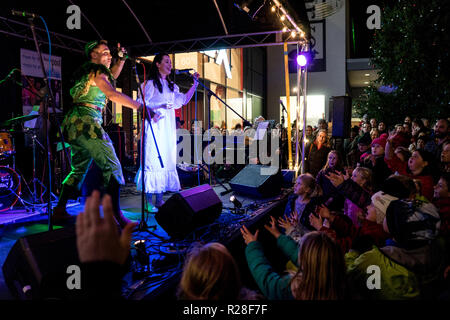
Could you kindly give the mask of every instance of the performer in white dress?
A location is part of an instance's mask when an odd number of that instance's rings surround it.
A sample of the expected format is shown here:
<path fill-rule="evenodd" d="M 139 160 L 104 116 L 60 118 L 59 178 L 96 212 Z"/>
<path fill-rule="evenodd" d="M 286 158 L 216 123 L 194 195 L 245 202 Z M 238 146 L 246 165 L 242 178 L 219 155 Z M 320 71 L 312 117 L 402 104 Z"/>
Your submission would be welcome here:
<path fill-rule="evenodd" d="M 195 80 L 191 88 L 184 94 L 179 91 L 179 87 L 171 81 L 168 77 L 172 70 L 172 64 L 169 56 L 163 53 L 156 55 L 151 66 L 149 74 L 149 80 L 142 84 L 143 92 L 147 108 L 151 108 L 155 112 L 160 114 L 160 119 L 156 122 L 152 119 L 152 127 L 163 163 L 164 168 L 161 167 L 151 129 L 147 119 L 145 122 L 145 158 L 144 189 L 147 196 L 147 210 L 154 213 L 163 203 L 163 193 L 167 191 L 177 192 L 181 189 L 176 167 L 176 152 L 177 148 L 175 109 L 179 109 L 190 101 L 197 87 L 199 74 L 195 73 L 193 76 Z M 135 183 L 136 181 L 138 191 L 142 191 L 142 176 L 140 168 L 136 176 Z M 153 194 L 157 195 L 154 203 L 153 201 Z M 137 100 L 142 102 L 142 96 Z"/>

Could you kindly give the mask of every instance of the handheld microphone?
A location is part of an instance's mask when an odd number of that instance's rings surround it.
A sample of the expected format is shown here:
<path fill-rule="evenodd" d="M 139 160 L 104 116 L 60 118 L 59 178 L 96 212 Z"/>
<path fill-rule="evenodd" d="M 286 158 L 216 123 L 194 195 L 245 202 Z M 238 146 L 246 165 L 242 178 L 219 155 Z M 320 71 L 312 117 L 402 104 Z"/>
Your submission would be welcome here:
<path fill-rule="evenodd" d="M 282 106 L 282 108 L 287 114 L 287 110 L 284 105 L 282 100 L 280 98 L 280 102 Z"/>
<path fill-rule="evenodd" d="M 120 50 L 119 50 L 117 54 L 117 55 L 120 59 L 127 60 L 127 59 L 132 61 L 136 63 L 140 63 L 142 61 L 138 58 L 134 58 L 129 56 Z"/>
<path fill-rule="evenodd" d="M 177 70 L 179 69 L 174 69 L 175 75 L 177 75 L 185 73 L 189 74 L 191 72 L 189 71 L 195 70 L 191 68 L 189 69 L 185 69 Z"/>
<path fill-rule="evenodd" d="M 25 11 L 13 10 L 11 10 L 12 15 L 15 16 L 21 16 L 29 18 L 36 18 L 40 16 L 40 15 L 34 13 L 30 13 Z"/>

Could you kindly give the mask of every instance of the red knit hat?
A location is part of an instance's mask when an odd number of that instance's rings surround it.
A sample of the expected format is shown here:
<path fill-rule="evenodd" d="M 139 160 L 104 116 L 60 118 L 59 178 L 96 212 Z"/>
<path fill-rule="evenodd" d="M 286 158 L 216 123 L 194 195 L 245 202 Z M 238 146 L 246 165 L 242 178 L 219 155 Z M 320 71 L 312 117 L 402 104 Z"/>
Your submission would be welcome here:
<path fill-rule="evenodd" d="M 377 144 L 383 147 L 384 148 L 385 148 L 387 141 L 387 139 L 388 135 L 386 134 L 382 134 L 381 136 L 377 138 L 372 141 L 371 146 L 375 145 L 376 144 Z"/>

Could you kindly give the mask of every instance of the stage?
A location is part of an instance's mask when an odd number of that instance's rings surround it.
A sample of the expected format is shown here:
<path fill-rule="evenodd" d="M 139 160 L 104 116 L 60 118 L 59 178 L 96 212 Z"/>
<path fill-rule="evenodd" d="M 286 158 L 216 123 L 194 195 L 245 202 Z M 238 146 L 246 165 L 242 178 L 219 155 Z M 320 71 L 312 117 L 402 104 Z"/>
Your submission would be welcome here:
<path fill-rule="evenodd" d="M 154 214 L 145 214 L 148 231 L 134 231 L 131 243 L 131 257 L 126 266 L 125 275 L 122 282 L 122 294 L 125 299 L 135 300 L 152 299 L 175 299 L 175 291 L 180 277 L 184 259 L 189 247 L 195 242 L 199 241 L 204 243 L 215 242 L 220 242 L 228 248 L 235 258 L 241 270 L 244 284 L 250 287 L 255 287 L 252 278 L 247 269 L 244 252 L 245 245 L 243 241 L 239 230 L 242 225 L 246 225 L 250 230 L 261 229 L 261 242 L 271 238 L 264 231 L 263 225 L 268 223 L 270 215 L 279 216 L 283 213 L 286 202 L 291 189 L 282 189 L 279 195 L 268 198 L 257 198 L 231 192 L 223 195 L 224 187 L 216 184 L 213 189 L 222 202 L 223 208 L 219 217 L 212 223 L 197 228 L 182 239 L 173 240 L 157 222 Z M 43 205 L 34 212 L 28 212 L 18 204 L 11 210 L 0 213 L 0 265 L 3 265 L 11 249 L 19 238 L 43 232 L 48 231 L 48 218 Z M 136 189 L 134 184 L 127 184 L 121 191 L 121 208 L 125 216 L 134 221 L 141 221 L 141 194 Z M 3 271 L 0 276 L 0 300 L 10 300 L 14 298 L 6 286 Z M 78 212 L 83 211 L 83 204 L 79 202 L 69 202 L 67 210 L 75 218 Z M 230 201 L 230 197 L 233 193 L 242 205 L 241 211 L 236 212 L 234 204 Z M 138 250 L 136 246 L 139 242 L 145 244 L 145 251 Z M 166 202 L 173 194 L 163 195 Z M 54 230 L 64 228 L 55 224 Z M 73 223 L 63 227 L 68 228 L 73 227 Z M 224 184 L 225 188 L 230 189 L 229 184 Z M 149 265 L 144 265 L 147 260 Z"/>

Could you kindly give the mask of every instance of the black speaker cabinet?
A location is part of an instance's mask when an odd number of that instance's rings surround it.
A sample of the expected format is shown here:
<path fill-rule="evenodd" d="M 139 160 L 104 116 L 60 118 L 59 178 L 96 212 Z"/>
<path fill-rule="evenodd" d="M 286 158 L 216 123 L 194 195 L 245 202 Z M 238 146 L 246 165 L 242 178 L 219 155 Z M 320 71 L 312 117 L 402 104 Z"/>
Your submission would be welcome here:
<path fill-rule="evenodd" d="M 266 171 L 271 171 L 270 167 L 261 165 L 249 164 L 236 175 L 230 182 L 230 186 L 235 192 L 260 198 L 273 196 L 279 193 L 281 189 L 282 180 L 282 176 L 279 170 L 275 173 L 270 175 Z"/>
<path fill-rule="evenodd" d="M 343 138 L 348 138 L 350 135 L 351 125 L 352 101 L 351 97 L 347 96 L 338 96 L 332 98 L 332 133 L 332 137 Z"/>
<path fill-rule="evenodd" d="M 206 184 L 179 192 L 170 197 L 158 211 L 155 216 L 158 223 L 171 237 L 181 239 L 199 227 L 214 222 L 220 215 L 222 211 L 222 202 L 210 185 Z"/>
<path fill-rule="evenodd" d="M 75 227 L 71 227 L 40 233 L 23 237 L 18 240 L 11 249 L 3 265 L 3 272 L 6 283 L 12 294 L 19 299 L 62 299 L 74 297 L 75 292 L 69 292 L 66 283 L 68 277 L 67 268 L 71 265 L 80 265 L 76 246 Z"/>

